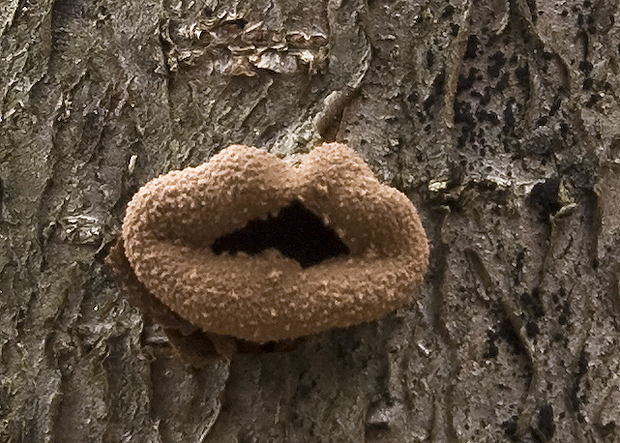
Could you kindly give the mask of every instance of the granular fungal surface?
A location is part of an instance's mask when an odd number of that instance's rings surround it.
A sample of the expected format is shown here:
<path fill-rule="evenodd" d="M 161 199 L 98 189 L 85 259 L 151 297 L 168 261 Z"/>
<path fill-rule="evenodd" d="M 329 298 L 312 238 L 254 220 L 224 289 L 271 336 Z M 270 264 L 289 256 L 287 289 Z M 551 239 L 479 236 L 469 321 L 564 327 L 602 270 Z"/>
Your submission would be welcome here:
<path fill-rule="evenodd" d="M 168 173 L 144 185 L 129 203 L 123 225 L 122 240 L 130 271 L 144 287 L 177 316 L 206 332 L 260 343 L 297 338 L 335 327 L 344 327 L 380 318 L 410 301 L 414 290 L 426 271 L 429 253 L 427 239 L 414 206 L 404 194 L 379 182 L 361 158 L 344 144 L 330 143 L 318 147 L 303 157 L 300 164 L 294 167 L 261 149 L 234 145 L 222 151 L 201 166 Z"/>

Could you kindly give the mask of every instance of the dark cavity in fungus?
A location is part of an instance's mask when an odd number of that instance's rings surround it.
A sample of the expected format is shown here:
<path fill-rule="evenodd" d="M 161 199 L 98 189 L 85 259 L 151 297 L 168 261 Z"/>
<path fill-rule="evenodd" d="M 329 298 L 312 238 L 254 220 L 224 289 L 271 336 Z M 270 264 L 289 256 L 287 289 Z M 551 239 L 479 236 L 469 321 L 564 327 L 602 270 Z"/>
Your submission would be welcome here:
<path fill-rule="evenodd" d="M 243 228 L 217 238 L 211 246 L 212 251 L 218 255 L 227 252 L 233 255 L 240 251 L 253 255 L 258 254 L 267 249 L 276 249 L 289 258 L 296 260 L 304 269 L 318 264 L 325 260 L 342 255 L 347 255 L 351 252 L 347 246 L 330 227 L 326 226 L 320 218 L 308 209 L 300 202 L 295 200 L 287 206 L 282 208 L 276 217 L 269 216 L 266 220 L 258 219 L 252 220 Z"/>

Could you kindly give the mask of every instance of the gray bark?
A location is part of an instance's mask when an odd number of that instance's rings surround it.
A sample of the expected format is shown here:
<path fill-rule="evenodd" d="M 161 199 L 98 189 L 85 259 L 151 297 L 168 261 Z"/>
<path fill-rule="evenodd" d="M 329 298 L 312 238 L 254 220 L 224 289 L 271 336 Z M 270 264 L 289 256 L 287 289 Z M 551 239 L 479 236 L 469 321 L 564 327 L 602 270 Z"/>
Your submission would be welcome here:
<path fill-rule="evenodd" d="M 617 1 L 483 0 L 386 1 L 382 0 L 271 1 L 149 0 L 2 0 L 0 8 L 0 442 L 546 442 L 618 442 L 620 438 L 620 303 L 618 248 L 620 244 L 620 21 Z M 432 246 L 431 267 L 415 303 L 381 321 L 310 337 L 294 351 L 216 359 L 201 370 L 185 367 L 160 331 L 122 296 L 102 263 L 107 247 L 118 235 L 125 205 L 140 184 L 171 169 L 196 165 L 231 143 L 255 145 L 286 156 L 304 152 L 325 139 L 346 142 L 367 160 L 380 179 L 406 192 L 419 209 Z"/>

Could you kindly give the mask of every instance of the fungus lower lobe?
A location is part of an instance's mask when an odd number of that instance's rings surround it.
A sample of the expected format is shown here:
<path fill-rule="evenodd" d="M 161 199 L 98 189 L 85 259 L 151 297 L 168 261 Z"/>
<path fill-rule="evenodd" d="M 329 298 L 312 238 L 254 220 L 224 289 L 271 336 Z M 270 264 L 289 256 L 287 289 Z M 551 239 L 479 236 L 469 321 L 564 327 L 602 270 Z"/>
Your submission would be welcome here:
<path fill-rule="evenodd" d="M 304 269 L 318 264 L 325 260 L 342 255 L 349 255 L 350 251 L 346 244 L 340 239 L 334 230 L 324 224 L 320 217 L 307 209 L 301 202 L 296 200 L 281 209 L 276 217 L 269 216 L 266 220 L 257 219 L 252 220 L 243 228 L 217 238 L 211 246 L 211 250 L 217 255 L 227 252 L 232 255 L 240 251 L 253 255 L 258 254 L 267 249 L 276 249 L 286 257 L 296 260 Z"/>

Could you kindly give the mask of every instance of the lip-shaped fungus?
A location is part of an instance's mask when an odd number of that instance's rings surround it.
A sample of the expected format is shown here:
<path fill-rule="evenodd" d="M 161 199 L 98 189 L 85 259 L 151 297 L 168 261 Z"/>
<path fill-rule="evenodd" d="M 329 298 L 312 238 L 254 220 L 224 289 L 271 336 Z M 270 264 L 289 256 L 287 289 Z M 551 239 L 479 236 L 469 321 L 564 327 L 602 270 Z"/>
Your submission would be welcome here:
<path fill-rule="evenodd" d="M 336 327 L 344 327 L 380 318 L 409 302 L 427 269 L 429 249 L 426 236 L 414 206 L 404 194 L 379 182 L 365 163 L 354 151 L 342 144 L 332 143 L 315 148 L 295 167 L 261 149 L 237 145 L 225 149 L 200 166 L 171 172 L 149 182 L 139 190 L 128 205 L 123 225 L 118 263 L 126 258 L 125 280 L 156 297 L 150 311 L 172 311 L 178 328 L 186 321 L 214 336 L 227 336 L 258 343 L 292 339 Z"/>

